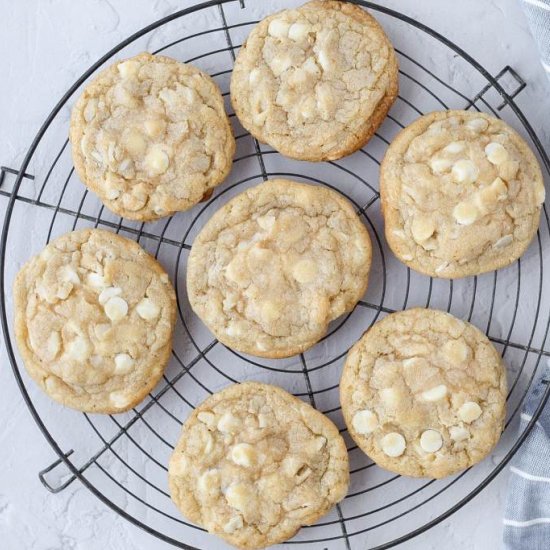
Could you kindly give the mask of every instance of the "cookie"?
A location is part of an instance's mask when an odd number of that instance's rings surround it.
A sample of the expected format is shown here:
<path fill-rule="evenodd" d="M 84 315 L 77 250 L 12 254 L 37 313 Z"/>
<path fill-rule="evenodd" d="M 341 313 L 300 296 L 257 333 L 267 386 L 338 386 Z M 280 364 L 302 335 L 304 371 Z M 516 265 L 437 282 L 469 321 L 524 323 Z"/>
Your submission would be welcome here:
<path fill-rule="evenodd" d="M 523 139 L 504 122 L 483 113 L 464 111 L 444 111 L 425 115 L 400 132 L 388 149 L 382 162 L 380 181 L 381 200 L 387 242 L 397 257 L 412 269 L 434 277 L 456 278 L 479 274 L 509 265 L 524 253 L 538 229 L 541 209 L 545 196 L 542 174 L 536 158 Z"/>
<path fill-rule="evenodd" d="M 394 50 L 382 28 L 372 16 L 360 7 L 347 2 L 314 0 L 296 9 L 285 10 L 263 19 L 252 31 L 238 53 L 231 79 L 231 100 L 236 114 L 244 128 L 259 140 L 270 145 L 285 156 L 302 160 L 317 161 L 337 159 L 352 153 L 367 143 L 386 116 L 398 93 L 398 65 Z"/>
<path fill-rule="evenodd" d="M 345 496 L 349 485 L 349 467 L 346 446 L 335 425 L 325 415 L 278 387 L 254 382 L 233 385 L 212 395 L 196 408 L 184 424 L 182 434 L 169 462 L 169 485 L 172 499 L 185 517 L 241 549 L 258 549 L 282 542 L 292 537 L 302 526 L 313 524 Z"/>
<path fill-rule="evenodd" d="M 236 350 L 254 355 L 274 358 L 287 357 L 304 351 L 312 346 L 326 333 L 329 322 L 353 308 L 366 290 L 371 260 L 371 245 L 368 233 L 351 204 L 338 193 L 327 188 L 298 183 L 282 179 L 274 179 L 247 190 L 231 200 L 211 217 L 193 243 L 187 265 L 187 287 L 190 304 L 195 312 L 222 343 Z"/>
<path fill-rule="evenodd" d="M 346 360 L 340 384 L 340 393 L 343 415 L 350 434 L 360 448 L 381 467 L 405 476 L 436 478 L 447 476 L 469 467 L 486 457 L 499 440 L 504 425 L 506 398 L 506 373 L 501 357 L 486 336 L 474 326 L 442 311 L 416 308 L 389 315 L 369 329 L 350 351 Z"/>
<path fill-rule="evenodd" d="M 99 413 L 116 413 L 126 411 L 139 403 L 158 382 L 170 357 L 172 334 L 175 321 L 175 293 L 167 275 L 159 263 L 142 249 L 137 243 L 107 231 L 96 229 L 86 229 L 68 233 L 49 243 L 43 251 L 25 264 L 16 277 L 14 287 L 15 333 L 18 347 L 29 375 L 52 399 L 77 410 Z"/>
<path fill-rule="evenodd" d="M 235 142 L 219 88 L 209 76 L 194 66 L 181 63 L 171 58 L 143 53 L 128 60 L 117 62 L 104 70 L 86 87 L 72 110 L 70 132 L 74 165 L 78 175 L 88 188 L 97 194 L 105 206 L 120 216 L 145 221 L 159 218 L 188 209 L 212 193 L 213 189 L 225 179 L 230 170 L 235 149 Z"/>

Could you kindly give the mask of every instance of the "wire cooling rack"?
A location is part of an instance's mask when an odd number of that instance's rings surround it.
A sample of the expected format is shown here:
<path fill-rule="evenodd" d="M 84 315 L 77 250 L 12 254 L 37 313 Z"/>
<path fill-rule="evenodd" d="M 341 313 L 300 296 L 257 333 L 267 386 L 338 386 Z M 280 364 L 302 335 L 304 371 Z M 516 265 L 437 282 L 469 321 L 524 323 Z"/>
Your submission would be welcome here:
<path fill-rule="evenodd" d="M 538 237 L 520 261 L 498 272 L 456 281 L 434 280 L 410 271 L 389 253 L 383 238 L 378 189 L 378 167 L 387 146 L 397 131 L 423 113 L 438 109 L 459 108 L 485 111 L 506 120 L 529 140 L 548 177 L 550 162 L 533 130 L 513 99 L 526 85 L 510 66 L 494 76 L 452 42 L 411 18 L 372 2 L 356 1 L 371 10 L 387 30 L 400 56 L 400 94 L 386 121 L 368 145 L 345 160 L 318 164 L 292 161 L 259 144 L 239 126 L 228 101 L 230 74 L 236 51 L 254 24 L 269 12 L 295 2 L 211 1 L 174 13 L 142 29 L 111 50 L 81 76 L 56 105 L 35 138 L 19 170 L 2 168 L 0 196 L 8 202 L 0 249 L 1 318 L 7 351 L 18 383 L 32 415 L 59 458 L 38 474 L 45 487 L 56 494 L 77 480 L 120 515 L 159 538 L 181 548 L 219 549 L 227 546 L 182 519 L 170 500 L 167 487 L 167 462 L 189 410 L 213 392 L 230 383 L 250 379 L 273 382 L 307 400 L 335 420 L 347 441 L 351 464 L 351 488 L 345 500 L 315 526 L 303 528 L 289 544 L 311 549 L 383 549 L 412 538 L 450 515 L 476 495 L 502 470 L 532 428 L 550 393 L 548 385 L 526 430 L 519 432 L 517 420 L 529 389 L 543 373 L 550 351 L 546 341 L 550 320 L 550 285 L 542 284 L 549 267 L 546 251 L 550 248 L 550 221 L 545 207 Z M 283 360 L 264 360 L 237 354 L 216 341 L 190 310 L 185 289 L 186 261 L 194 236 L 216 209 L 247 187 L 277 175 L 333 187 L 351 200 L 373 239 L 373 265 L 369 289 L 354 311 L 334 322 L 324 340 L 303 355 Z M 11 283 L 20 261 L 37 252 L 51 239 L 67 231 L 86 226 L 104 227 L 137 240 L 167 267 L 177 290 L 179 318 L 175 335 L 173 357 L 161 383 L 137 409 L 117 416 L 88 415 L 62 408 L 45 397 L 27 377 L 13 344 Z M 419 305 L 447 310 L 483 329 L 506 359 L 509 377 L 508 414 L 503 438 L 491 457 L 475 467 L 445 480 L 419 480 L 399 477 L 376 467 L 352 442 L 345 429 L 339 408 L 338 381 L 346 352 L 363 331 L 389 312 Z M 102 207 L 96 197 L 87 191 L 74 174 L 67 138 L 69 110 L 82 87 L 103 64 L 144 51 L 164 53 L 203 68 L 215 78 L 224 93 L 239 146 L 231 175 L 208 202 L 164 220 L 146 224 L 120 219 Z M 25 257 L 16 256 L 26 235 Z"/>

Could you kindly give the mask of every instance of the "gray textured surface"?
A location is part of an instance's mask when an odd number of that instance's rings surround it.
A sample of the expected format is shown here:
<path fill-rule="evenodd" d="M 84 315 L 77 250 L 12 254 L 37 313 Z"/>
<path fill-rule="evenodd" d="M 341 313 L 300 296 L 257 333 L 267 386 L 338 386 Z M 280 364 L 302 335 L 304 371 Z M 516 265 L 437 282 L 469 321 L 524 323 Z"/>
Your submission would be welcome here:
<path fill-rule="evenodd" d="M 38 127 L 62 93 L 94 60 L 130 33 L 192 1 L 101 0 L 59 1 L 29 0 L 22 2 L 0 0 L 1 73 L 0 92 L 0 163 L 17 167 Z M 51 495 L 42 488 L 36 474 L 42 468 L 52 462 L 54 455 L 30 417 L 16 386 L 3 354 L 0 372 L 0 417 L 4 419 L 0 432 L 0 531 L 3 547 L 8 549 L 73 550 L 150 548 L 155 550 L 169 547 L 137 529 L 109 510 L 76 482 L 60 495 Z M 424 22 L 448 37 L 474 56 L 494 74 L 507 64 L 513 66 L 529 84 L 519 97 L 518 102 L 532 123 L 547 148 L 550 140 L 548 84 L 524 17 L 515 0 L 465 0 L 458 2 L 435 0 L 389 0 L 381 3 L 400 10 Z M 491 549 L 500 547 L 502 506 L 504 499 L 506 474 L 499 477 L 486 491 L 449 520 L 401 547 L 426 550 L 445 548 Z M 24 247 L 13 253 L 13 268 L 26 257 L 28 247 Z M 447 69 L 449 80 L 460 79 L 451 66 L 438 68 L 443 75 Z M 58 408 L 54 406 L 45 409 L 50 418 L 61 419 Z M 438 66 L 437 51 L 421 53 Z M 21 245 L 30 238 L 21 225 Z M 6 200 L 0 196 L 0 215 L 3 216 Z M 411 41 L 410 48 L 420 47 Z"/>

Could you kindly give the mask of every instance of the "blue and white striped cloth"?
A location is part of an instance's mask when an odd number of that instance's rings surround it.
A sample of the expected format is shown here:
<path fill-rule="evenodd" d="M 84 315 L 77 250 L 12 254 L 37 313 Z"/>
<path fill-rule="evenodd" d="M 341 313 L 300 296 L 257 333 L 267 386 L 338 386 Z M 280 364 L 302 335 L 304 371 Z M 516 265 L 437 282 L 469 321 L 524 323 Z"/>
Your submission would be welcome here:
<path fill-rule="evenodd" d="M 519 0 L 521 4 L 526 16 L 533 36 L 538 45 L 542 64 L 549 78 L 550 78 L 550 0 Z"/>
<path fill-rule="evenodd" d="M 507 550 L 550 550 L 550 403 L 549 401 L 530 433 L 512 461 L 504 521 L 504 545 Z M 522 430 L 526 427 L 537 407 L 550 381 L 550 363 L 546 363 L 546 370 L 535 384 L 528 398 L 520 421 Z"/>

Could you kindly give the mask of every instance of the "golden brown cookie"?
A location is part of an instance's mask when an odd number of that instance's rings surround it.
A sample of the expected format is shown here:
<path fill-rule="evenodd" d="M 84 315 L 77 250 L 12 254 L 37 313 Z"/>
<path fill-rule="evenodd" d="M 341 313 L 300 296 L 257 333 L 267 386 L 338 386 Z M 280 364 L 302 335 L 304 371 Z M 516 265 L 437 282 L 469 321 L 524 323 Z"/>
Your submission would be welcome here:
<path fill-rule="evenodd" d="M 71 117 L 70 137 L 75 168 L 80 178 L 101 200 L 112 211 L 124 217 L 137 220 L 152 220 L 188 209 L 200 201 L 225 179 L 230 170 L 235 149 L 235 142 L 219 88 L 209 76 L 194 66 L 181 63 L 171 58 L 143 53 L 128 60 L 117 62 L 104 70 L 86 87 L 73 109 Z"/>
<path fill-rule="evenodd" d="M 274 179 L 247 190 L 231 200 L 214 214 L 196 238 L 189 256 L 187 271 L 187 285 L 189 301 L 194 311 L 222 343 L 236 350 L 259 356 L 278 358 L 297 354 L 313 346 L 326 332 L 330 322 L 347 311 L 351 311 L 366 290 L 371 260 L 371 245 L 368 233 L 351 204 L 338 193 L 327 188 L 303 184 L 281 179 Z"/>
<path fill-rule="evenodd" d="M 479 274 L 509 265 L 524 253 L 538 229 L 541 208 L 545 195 L 542 174 L 536 158 L 523 139 L 504 122 L 483 113 L 464 111 L 433 112 L 420 118 L 400 132 L 388 149 L 382 163 L 380 184 L 382 211 L 384 216 L 386 238 L 392 250 L 400 260 L 413 269 L 434 277 L 455 278 Z"/>
<path fill-rule="evenodd" d="M 372 16 L 360 7 L 346 2 L 313 0 L 296 9 L 285 10 L 263 19 L 252 31 L 238 53 L 231 79 L 231 100 L 240 122 L 254 137 L 270 145 L 287 157 L 312 161 L 337 159 L 352 153 L 367 143 L 384 119 L 398 94 L 398 64 L 393 48 L 382 28 Z"/>
<path fill-rule="evenodd" d="M 441 311 L 416 308 L 389 315 L 369 329 L 351 350 L 346 361 L 340 384 L 342 411 L 350 434 L 360 448 L 381 467 L 403 475 L 418 477 L 441 478 L 469 467 L 485 458 L 499 440 L 504 425 L 506 398 L 506 373 L 501 357 L 486 336 L 472 325 Z"/>
<path fill-rule="evenodd" d="M 349 483 L 349 467 L 346 446 L 335 425 L 325 415 L 278 387 L 254 382 L 233 385 L 212 395 L 196 408 L 184 424 L 180 439 L 171 457 L 169 467 L 169 484 L 172 498 L 184 516 L 239 548 L 258 549 L 282 542 L 292 537 L 302 526 L 313 524 L 345 496 Z"/>
<path fill-rule="evenodd" d="M 114 413 L 126 411 L 139 403 L 158 382 L 170 357 L 176 305 L 174 291 L 167 275 L 159 263 L 135 242 L 110 232 L 97 229 L 86 229 L 68 233 L 50 242 L 44 250 L 25 264 L 16 277 L 14 285 L 15 333 L 18 346 L 28 373 L 51 398 L 65 405 L 85 412 Z"/>

